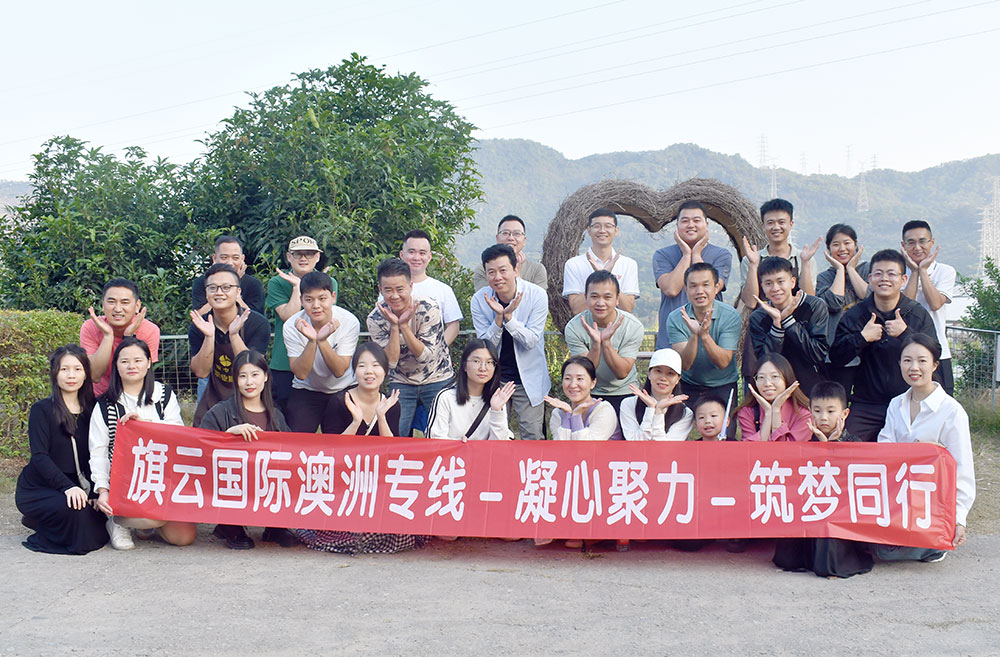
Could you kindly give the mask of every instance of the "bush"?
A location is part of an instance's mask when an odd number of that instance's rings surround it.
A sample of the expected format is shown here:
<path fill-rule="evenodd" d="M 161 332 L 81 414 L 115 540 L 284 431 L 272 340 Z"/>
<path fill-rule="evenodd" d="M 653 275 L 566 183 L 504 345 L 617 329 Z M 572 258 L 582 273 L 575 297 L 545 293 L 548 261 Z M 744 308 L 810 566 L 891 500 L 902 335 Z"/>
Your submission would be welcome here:
<path fill-rule="evenodd" d="M 30 454 L 27 442 L 27 426 L 29 410 L 33 403 L 49 394 L 48 355 L 61 345 L 78 342 L 83 317 L 78 314 L 59 311 L 32 311 L 0 310 L 0 457 L 26 457 Z"/>

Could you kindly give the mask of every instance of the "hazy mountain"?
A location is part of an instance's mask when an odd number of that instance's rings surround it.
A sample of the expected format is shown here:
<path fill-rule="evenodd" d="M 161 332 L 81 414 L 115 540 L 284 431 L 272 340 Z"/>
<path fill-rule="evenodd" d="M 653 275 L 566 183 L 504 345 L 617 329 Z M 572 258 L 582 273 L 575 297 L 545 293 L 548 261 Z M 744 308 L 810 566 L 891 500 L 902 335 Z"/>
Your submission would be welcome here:
<path fill-rule="evenodd" d="M 769 197 L 771 176 L 737 155 L 722 155 L 691 144 L 678 144 L 659 151 L 607 153 L 570 161 L 553 149 L 529 140 L 487 140 L 480 142 L 476 155 L 486 199 L 476 213 L 479 229 L 459 238 L 457 248 L 464 262 L 475 262 L 481 250 L 493 242 L 496 222 L 506 214 L 516 214 L 527 222 L 529 237 L 528 252 L 537 259 L 547 226 L 564 199 L 582 186 L 605 178 L 631 179 L 661 190 L 690 177 L 716 178 L 737 188 L 757 205 Z M 862 214 L 857 212 L 859 178 L 848 179 L 835 175 L 803 175 L 780 168 L 776 173 L 779 195 L 795 204 L 795 227 L 791 239 L 800 246 L 821 236 L 834 222 L 854 225 L 867 256 L 882 248 L 899 248 L 900 228 L 907 219 L 923 219 L 931 223 L 941 249 L 940 260 L 956 267 L 961 274 L 974 275 L 978 264 L 980 212 L 992 197 L 992 177 L 1000 174 L 1000 155 L 989 155 L 969 160 L 948 163 L 918 172 L 906 173 L 882 169 L 865 173 L 870 210 Z M 636 222 L 624 220 L 620 242 L 626 253 L 638 261 L 642 294 L 636 310 L 648 325 L 653 326 L 660 296 L 652 279 L 651 261 L 654 250 L 673 242 L 671 226 L 652 236 Z M 730 288 L 739 287 L 739 273 L 736 269 L 730 279 Z M 719 228 L 713 242 L 724 245 Z M 824 270 L 827 265 L 820 255 L 819 264 Z"/>

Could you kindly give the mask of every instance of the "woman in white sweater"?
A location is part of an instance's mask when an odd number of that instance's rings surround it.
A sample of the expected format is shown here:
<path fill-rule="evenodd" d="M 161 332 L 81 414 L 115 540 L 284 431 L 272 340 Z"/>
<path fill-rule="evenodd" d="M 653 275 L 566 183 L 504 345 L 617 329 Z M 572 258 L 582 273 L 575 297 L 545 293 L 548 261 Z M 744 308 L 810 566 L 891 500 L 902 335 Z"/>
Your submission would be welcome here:
<path fill-rule="evenodd" d="M 674 349 L 666 348 L 655 351 L 650 359 L 646 385 L 641 389 L 632 383 L 629 387 L 634 395 L 622 401 L 620 412 L 621 429 L 626 440 L 683 441 L 687 439 L 693 425 L 693 412 L 684 405 L 688 395 L 675 394 L 681 375 L 681 357 Z"/>
<path fill-rule="evenodd" d="M 172 424 L 180 426 L 184 425 L 177 397 L 170 387 L 154 380 L 150 350 L 146 343 L 132 335 L 122 340 L 113 355 L 109 389 L 99 400 L 91 416 L 89 435 L 90 467 L 95 490 L 98 494 L 96 507 L 109 516 L 107 525 L 112 547 L 121 550 L 134 549 L 130 528 L 146 530 L 157 529 L 166 542 L 176 545 L 189 545 L 195 540 L 196 528 L 195 523 L 167 522 L 115 516 L 109 500 L 111 462 L 114 448 L 114 438 L 118 421 L 125 422 L 132 419 Z"/>
<path fill-rule="evenodd" d="M 428 422 L 427 437 L 436 439 L 471 440 L 503 440 L 514 439 L 508 424 L 506 406 L 515 389 L 514 381 L 501 385 L 498 358 L 492 344 L 480 339 L 471 339 L 463 351 L 455 385 L 442 390 L 435 398 Z"/>
<path fill-rule="evenodd" d="M 946 393 L 940 384 L 933 380 L 933 375 L 939 366 L 941 348 L 936 339 L 921 333 L 914 333 L 904 340 L 900 360 L 901 373 L 911 389 L 892 399 L 886 412 L 886 421 L 877 438 L 879 443 L 901 443 L 926 442 L 938 444 L 946 448 L 956 461 L 957 486 L 956 503 L 956 523 L 953 545 L 956 549 L 964 544 L 966 537 L 965 527 L 967 516 L 975 498 L 976 492 L 969 419 L 961 404 Z M 933 562 L 943 560 L 947 553 L 940 550 L 900 546 L 878 545 L 875 556 L 885 561 L 914 560 Z"/>
<path fill-rule="evenodd" d="M 591 394 L 597 382 L 596 368 L 588 356 L 580 355 L 567 359 L 562 366 L 562 388 L 569 402 L 549 396 L 543 397 L 553 408 L 550 418 L 550 431 L 553 440 L 623 440 L 614 408 L 609 402 L 593 398 Z"/>

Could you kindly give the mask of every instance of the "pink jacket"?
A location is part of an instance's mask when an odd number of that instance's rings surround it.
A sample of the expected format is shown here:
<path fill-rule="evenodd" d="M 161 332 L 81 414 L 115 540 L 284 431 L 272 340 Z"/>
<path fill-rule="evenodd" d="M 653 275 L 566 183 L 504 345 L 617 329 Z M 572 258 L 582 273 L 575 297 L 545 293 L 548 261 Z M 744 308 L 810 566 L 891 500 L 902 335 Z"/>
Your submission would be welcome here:
<path fill-rule="evenodd" d="M 807 424 L 811 416 L 809 409 L 800 406 L 793 412 L 793 401 L 787 401 L 782 405 L 781 412 L 782 424 L 771 432 L 769 441 L 809 441 L 813 435 Z M 758 407 L 748 406 L 739 410 L 737 417 L 741 431 L 741 441 L 761 441 L 761 434 L 755 423 L 754 414 Z M 762 413 L 759 420 L 763 420 Z"/>

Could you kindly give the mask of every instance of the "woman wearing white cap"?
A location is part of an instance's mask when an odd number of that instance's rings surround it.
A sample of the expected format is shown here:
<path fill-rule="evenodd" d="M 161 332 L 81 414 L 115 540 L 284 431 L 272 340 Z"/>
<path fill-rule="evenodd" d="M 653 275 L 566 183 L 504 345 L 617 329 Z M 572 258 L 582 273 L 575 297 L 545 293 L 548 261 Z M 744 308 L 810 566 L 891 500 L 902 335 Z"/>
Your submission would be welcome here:
<path fill-rule="evenodd" d="M 655 350 L 650 360 L 646 384 L 641 389 L 633 383 L 628 387 L 635 395 L 622 401 L 620 415 L 621 428 L 626 440 L 682 441 L 687 439 L 693 425 L 693 412 L 683 404 L 689 396 L 677 393 L 682 368 L 680 355 L 671 348 Z"/>

